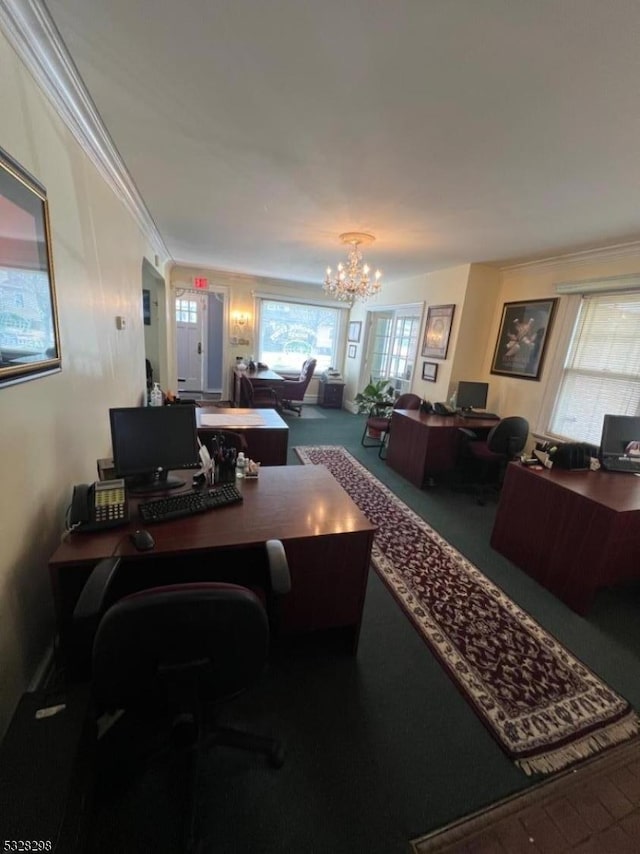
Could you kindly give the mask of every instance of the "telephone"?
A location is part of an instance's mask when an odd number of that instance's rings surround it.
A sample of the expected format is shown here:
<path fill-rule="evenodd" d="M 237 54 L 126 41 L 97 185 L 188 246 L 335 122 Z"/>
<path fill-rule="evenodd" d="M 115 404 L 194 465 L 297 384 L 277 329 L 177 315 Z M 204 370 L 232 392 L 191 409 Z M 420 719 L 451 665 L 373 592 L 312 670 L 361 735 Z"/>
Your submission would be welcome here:
<path fill-rule="evenodd" d="M 433 404 L 434 412 L 437 414 L 447 416 L 452 416 L 456 414 L 456 410 L 447 404 L 443 402 L 437 402 Z"/>
<path fill-rule="evenodd" d="M 94 531 L 114 527 L 128 522 L 128 506 L 124 479 L 100 481 L 90 484 L 79 484 L 74 487 L 69 513 L 68 524 L 68 529 L 74 531 Z"/>
<path fill-rule="evenodd" d="M 430 414 L 434 412 L 433 406 L 431 402 L 427 400 L 422 400 L 420 407 L 420 411 L 425 414 Z"/>

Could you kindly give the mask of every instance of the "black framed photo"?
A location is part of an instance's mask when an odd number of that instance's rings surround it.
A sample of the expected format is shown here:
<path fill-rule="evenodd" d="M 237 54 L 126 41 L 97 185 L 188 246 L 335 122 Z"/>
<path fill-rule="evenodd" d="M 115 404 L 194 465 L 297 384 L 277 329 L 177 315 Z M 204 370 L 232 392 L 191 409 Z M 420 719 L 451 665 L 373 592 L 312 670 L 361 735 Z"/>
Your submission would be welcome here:
<path fill-rule="evenodd" d="M 47 197 L 45 188 L 28 173 L 9 155 L 0 148 L 0 292 L 0 385 L 9 385 L 61 370 L 61 355 L 53 269 Z"/>
<path fill-rule="evenodd" d="M 423 362 L 422 373 L 422 379 L 428 381 L 432 382 L 436 382 L 437 376 L 438 364 L 433 362 Z"/>
<path fill-rule="evenodd" d="M 351 342 L 359 343 L 360 341 L 362 322 L 358 321 L 353 321 L 349 323 L 348 332 L 348 341 Z"/>
<path fill-rule="evenodd" d="M 455 307 L 455 305 L 451 305 L 432 306 L 428 307 L 427 319 L 425 327 L 422 351 L 422 356 L 446 360 Z"/>
<path fill-rule="evenodd" d="M 548 336 L 552 323 L 557 299 L 552 299 L 504 303 L 503 311 L 491 368 L 491 373 L 536 380 L 540 378 Z"/>
<path fill-rule="evenodd" d="M 151 325 L 151 313 L 150 290 L 148 289 L 142 289 L 143 313 L 143 319 L 144 325 Z"/>
<path fill-rule="evenodd" d="M 355 344 L 350 344 L 348 347 L 348 352 L 347 354 L 349 359 L 355 359 L 356 357 L 357 348 Z"/>

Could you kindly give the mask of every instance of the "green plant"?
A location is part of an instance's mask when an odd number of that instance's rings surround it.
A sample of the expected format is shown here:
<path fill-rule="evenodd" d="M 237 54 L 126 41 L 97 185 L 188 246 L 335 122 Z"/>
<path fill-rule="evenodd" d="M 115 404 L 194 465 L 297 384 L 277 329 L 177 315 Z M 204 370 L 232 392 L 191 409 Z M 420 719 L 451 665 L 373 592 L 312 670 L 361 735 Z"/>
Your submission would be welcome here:
<path fill-rule="evenodd" d="M 381 379 L 374 382 L 371 377 L 369 384 L 360 392 L 356 394 L 354 401 L 357 405 L 357 410 L 360 414 L 364 413 L 368 414 L 374 404 L 386 404 L 391 407 L 394 399 L 393 394 L 393 388 L 388 379 Z"/>

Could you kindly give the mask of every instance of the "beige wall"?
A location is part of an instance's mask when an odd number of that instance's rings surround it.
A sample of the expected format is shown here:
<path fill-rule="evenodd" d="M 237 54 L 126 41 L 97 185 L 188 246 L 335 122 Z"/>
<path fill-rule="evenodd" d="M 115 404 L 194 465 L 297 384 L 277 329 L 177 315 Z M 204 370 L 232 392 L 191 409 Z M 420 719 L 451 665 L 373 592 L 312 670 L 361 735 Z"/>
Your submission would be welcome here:
<path fill-rule="evenodd" d="M 144 388 L 144 344 L 141 303 L 141 273 L 143 256 L 154 258 L 134 222 L 62 124 L 4 38 L 0 33 L 0 145 L 44 185 L 48 193 L 61 342 L 62 373 L 0 389 L 2 484 L 0 501 L 0 734 L 4 731 L 17 700 L 29 682 L 53 637 L 54 617 L 47 563 L 58 542 L 73 484 L 96 479 L 96 459 L 110 452 L 108 407 L 138 404 Z M 116 330 L 115 315 L 126 316 L 126 330 Z"/>

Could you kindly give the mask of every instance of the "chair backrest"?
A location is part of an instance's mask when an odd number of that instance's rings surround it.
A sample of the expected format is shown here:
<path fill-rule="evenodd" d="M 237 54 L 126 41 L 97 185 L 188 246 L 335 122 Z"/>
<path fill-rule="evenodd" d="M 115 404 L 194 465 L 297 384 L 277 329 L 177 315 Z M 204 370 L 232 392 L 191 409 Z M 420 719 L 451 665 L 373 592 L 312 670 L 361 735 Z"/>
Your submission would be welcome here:
<path fill-rule="evenodd" d="M 420 409 L 421 399 L 418 395 L 411 393 L 406 393 L 399 396 L 393 404 L 393 409 L 415 410 Z"/>
<path fill-rule="evenodd" d="M 311 358 L 306 360 L 303 364 L 300 375 L 299 380 L 305 383 L 305 390 L 313 376 L 316 366 L 318 360 Z"/>
<path fill-rule="evenodd" d="M 511 457 L 521 452 L 525 447 L 529 432 L 529 424 L 526 419 L 518 416 L 511 416 L 503 419 L 491 430 L 487 437 L 487 447 L 491 452 Z"/>
<path fill-rule="evenodd" d="M 249 408 L 253 408 L 253 400 L 254 396 L 253 391 L 253 386 L 248 377 L 243 373 L 240 378 L 240 396 L 241 398 L 240 403 L 242 407 Z"/>
<path fill-rule="evenodd" d="M 249 589 L 232 584 L 202 583 L 170 585 L 143 590 L 122 598 L 108 609 L 99 623 L 93 646 L 92 682 L 96 701 L 105 708 L 126 708 L 141 704 L 151 708 L 154 703 L 161 704 L 183 693 L 185 698 L 197 691 L 200 697 L 215 700 L 230 697 L 252 684 L 259 676 L 267 660 L 269 629 L 266 611 L 257 596 Z"/>
<path fill-rule="evenodd" d="M 288 399 L 303 400 L 307 388 L 313 376 L 317 362 L 313 357 L 304 362 L 298 380 L 285 381 L 283 389 L 283 394 Z"/>

